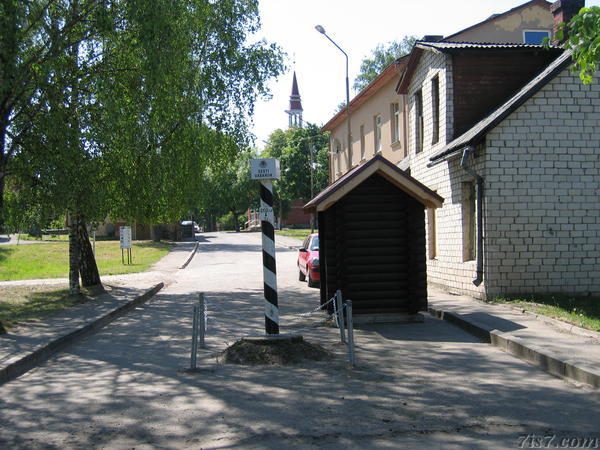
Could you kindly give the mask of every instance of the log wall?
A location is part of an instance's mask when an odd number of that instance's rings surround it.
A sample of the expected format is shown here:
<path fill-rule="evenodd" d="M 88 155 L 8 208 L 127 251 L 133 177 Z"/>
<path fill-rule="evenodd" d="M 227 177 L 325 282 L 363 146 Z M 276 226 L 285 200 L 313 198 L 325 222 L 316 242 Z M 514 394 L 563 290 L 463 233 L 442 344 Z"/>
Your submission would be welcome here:
<path fill-rule="evenodd" d="M 326 211 L 320 215 L 321 302 L 326 301 L 333 296 L 337 289 L 341 289 L 345 299 L 353 300 L 353 308 L 356 314 L 391 313 L 414 313 L 426 307 L 425 217 L 423 205 L 378 175 L 373 175 Z"/>

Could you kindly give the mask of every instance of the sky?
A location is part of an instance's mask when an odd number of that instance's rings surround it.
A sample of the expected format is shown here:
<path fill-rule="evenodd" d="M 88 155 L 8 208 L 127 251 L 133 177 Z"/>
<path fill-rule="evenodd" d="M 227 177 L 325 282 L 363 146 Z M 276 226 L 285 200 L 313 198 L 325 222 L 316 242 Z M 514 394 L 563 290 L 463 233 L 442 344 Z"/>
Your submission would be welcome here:
<path fill-rule="evenodd" d="M 286 63 L 287 71 L 278 78 L 270 83 L 271 98 L 256 103 L 253 131 L 256 136 L 255 146 L 261 150 L 270 134 L 278 128 L 287 129 L 288 117 L 285 111 L 288 107 L 292 84 L 292 73 L 296 72 L 304 112 L 303 117 L 305 121 L 322 125 L 332 117 L 338 105 L 345 101 L 345 57 L 327 38 L 315 30 L 316 25 L 322 25 L 328 34 L 349 56 L 350 97 L 353 98 L 352 83 L 359 72 L 361 60 L 370 54 L 377 44 L 398 40 L 407 35 L 449 35 L 482 21 L 494 14 L 503 12 L 527 2 L 524 0 L 354 0 L 259 0 L 262 27 L 255 37 L 277 43 L 287 54 Z M 600 6 L 600 0 L 586 0 L 586 6 Z"/>

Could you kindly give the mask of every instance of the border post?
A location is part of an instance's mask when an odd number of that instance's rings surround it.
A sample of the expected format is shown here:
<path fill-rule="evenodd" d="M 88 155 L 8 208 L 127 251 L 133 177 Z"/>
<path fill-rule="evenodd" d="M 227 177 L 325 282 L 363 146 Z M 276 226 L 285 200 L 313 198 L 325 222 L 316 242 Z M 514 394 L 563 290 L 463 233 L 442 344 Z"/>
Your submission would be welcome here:
<path fill-rule="evenodd" d="M 251 159 L 251 178 L 260 180 L 260 206 L 259 210 L 261 222 L 263 270 L 263 283 L 265 318 L 265 334 L 279 334 L 279 320 L 275 246 L 275 239 L 274 234 L 275 224 L 273 204 L 273 186 L 272 181 L 280 178 L 279 160 L 272 158 L 264 159 Z"/>

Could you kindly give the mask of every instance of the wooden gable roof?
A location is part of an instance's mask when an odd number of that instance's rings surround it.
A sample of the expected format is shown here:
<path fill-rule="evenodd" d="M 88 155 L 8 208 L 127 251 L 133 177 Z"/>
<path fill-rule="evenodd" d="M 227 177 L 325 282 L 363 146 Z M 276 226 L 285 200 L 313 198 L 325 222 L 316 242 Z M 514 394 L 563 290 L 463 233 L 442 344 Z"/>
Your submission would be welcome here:
<path fill-rule="evenodd" d="M 444 199 L 421 183 L 393 164 L 389 160 L 378 154 L 366 163 L 356 167 L 347 173 L 325 189 L 309 202 L 304 207 L 305 212 L 320 212 L 325 211 L 373 174 L 378 174 L 395 186 L 427 207 L 437 208 L 442 206 Z"/>

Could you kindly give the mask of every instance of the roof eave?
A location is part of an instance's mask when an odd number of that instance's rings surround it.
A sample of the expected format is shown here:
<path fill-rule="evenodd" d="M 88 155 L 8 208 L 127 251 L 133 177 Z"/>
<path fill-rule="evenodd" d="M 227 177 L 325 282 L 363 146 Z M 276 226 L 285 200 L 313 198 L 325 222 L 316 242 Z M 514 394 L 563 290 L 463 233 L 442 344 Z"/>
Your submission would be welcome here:
<path fill-rule="evenodd" d="M 403 67 L 404 59 L 406 57 L 401 57 L 391 64 L 385 69 L 366 87 L 350 101 L 350 109 L 357 108 L 374 95 L 382 87 L 399 74 Z M 333 131 L 346 117 L 346 107 L 344 107 L 331 118 L 321 129 L 323 131 Z"/>
<path fill-rule="evenodd" d="M 434 208 L 441 207 L 444 199 L 421 183 L 407 174 L 379 154 L 366 163 L 351 170 L 319 194 L 304 206 L 304 212 L 322 212 L 328 209 L 353 189 L 359 185 L 367 178 L 376 173 L 382 176 L 398 188 L 402 190 L 425 206 Z"/>

